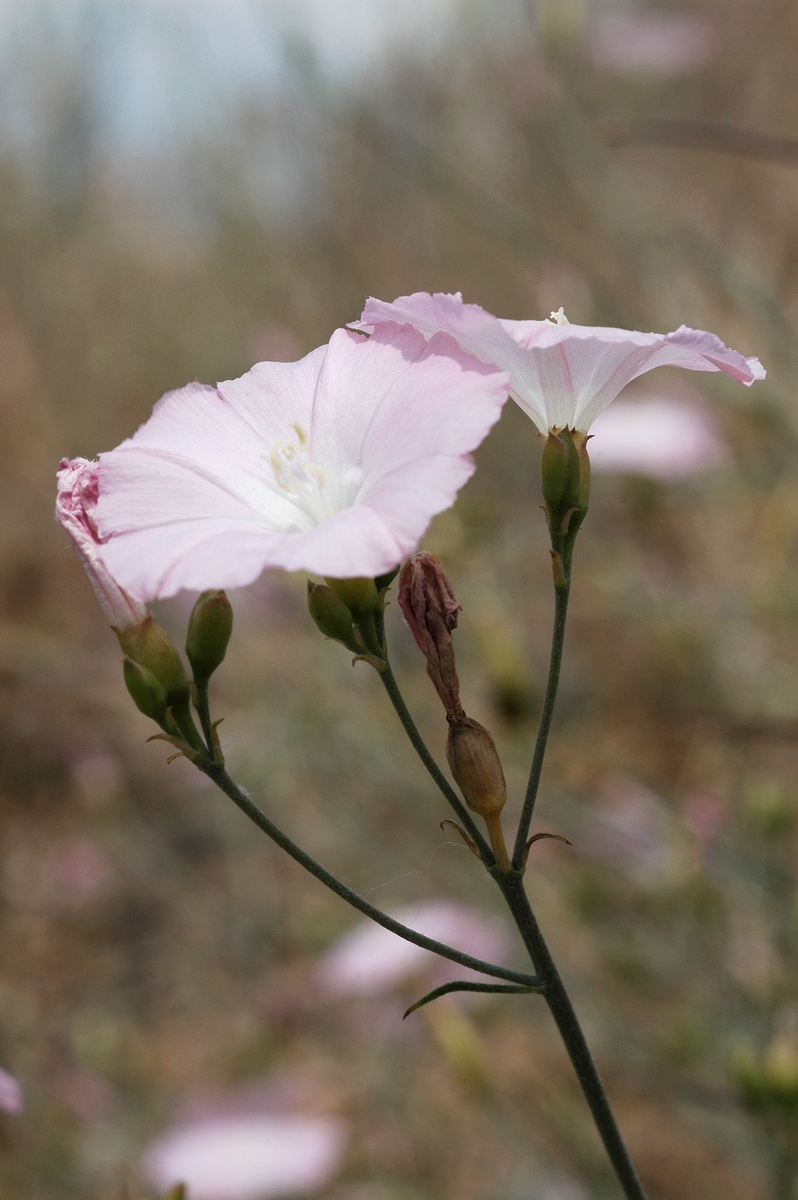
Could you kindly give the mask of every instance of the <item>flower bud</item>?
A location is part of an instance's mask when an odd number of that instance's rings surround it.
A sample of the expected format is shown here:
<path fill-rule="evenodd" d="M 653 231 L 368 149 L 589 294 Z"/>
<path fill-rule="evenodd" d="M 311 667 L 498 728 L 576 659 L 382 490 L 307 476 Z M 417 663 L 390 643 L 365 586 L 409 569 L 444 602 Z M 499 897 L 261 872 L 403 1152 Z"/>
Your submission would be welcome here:
<path fill-rule="evenodd" d="M 141 625 L 129 630 L 115 630 L 125 656 L 152 674 L 165 690 L 168 704 L 172 706 L 189 701 L 189 683 L 180 657 L 171 640 L 164 630 L 157 624 L 152 616 L 148 615 Z"/>
<path fill-rule="evenodd" d="M 320 631 L 327 637 L 338 641 L 350 650 L 357 654 L 362 652 L 356 641 L 351 611 L 330 586 L 318 584 L 308 582 L 308 606 L 310 614 Z"/>
<path fill-rule="evenodd" d="M 461 608 L 456 599 L 439 559 L 433 554 L 421 552 L 406 560 L 399 575 L 398 602 L 412 635 L 427 660 L 427 672 L 436 689 L 451 721 L 463 716 L 454 651 L 452 632 L 457 626 L 457 615 Z"/>
<path fill-rule="evenodd" d="M 450 723 L 446 754 L 451 771 L 470 809 L 486 819 L 496 817 L 505 805 L 507 793 L 505 778 L 494 740 L 488 730 L 478 722 L 470 718 L 464 717 Z"/>
<path fill-rule="evenodd" d="M 326 582 L 342 603 L 356 616 L 363 613 L 374 612 L 380 610 L 379 594 L 373 578 L 360 577 L 347 579 L 326 578 Z"/>
<path fill-rule="evenodd" d="M 199 596 L 192 611 L 188 626 L 186 645 L 186 653 L 193 672 L 194 682 L 199 686 L 204 686 L 224 660 L 232 631 L 233 613 L 231 605 L 224 591 L 210 589 Z"/>
<path fill-rule="evenodd" d="M 162 725 L 165 719 L 168 699 L 166 690 L 151 671 L 126 656 L 123 661 L 123 671 L 125 684 L 138 709 L 146 716 Z"/>

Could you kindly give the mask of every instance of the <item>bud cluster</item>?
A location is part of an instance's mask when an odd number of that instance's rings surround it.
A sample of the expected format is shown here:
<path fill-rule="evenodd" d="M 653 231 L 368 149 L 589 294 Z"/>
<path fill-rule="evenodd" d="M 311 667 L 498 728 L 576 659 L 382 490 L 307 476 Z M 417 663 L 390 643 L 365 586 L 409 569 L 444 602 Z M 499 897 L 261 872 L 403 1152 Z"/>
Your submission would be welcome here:
<path fill-rule="evenodd" d="M 380 671 L 385 670 L 384 615 L 386 593 L 399 568 L 382 576 L 342 579 L 328 578 L 324 584 L 308 583 L 308 606 L 310 614 L 318 628 L 325 636 L 342 644 L 359 658 L 369 662 Z"/>

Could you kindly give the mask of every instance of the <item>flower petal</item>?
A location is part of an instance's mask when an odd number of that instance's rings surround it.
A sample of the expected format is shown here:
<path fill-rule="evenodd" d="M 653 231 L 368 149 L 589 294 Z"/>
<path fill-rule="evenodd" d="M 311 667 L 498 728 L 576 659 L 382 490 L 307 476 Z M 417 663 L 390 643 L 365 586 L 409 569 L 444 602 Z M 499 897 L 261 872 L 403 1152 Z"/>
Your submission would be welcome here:
<path fill-rule="evenodd" d="M 452 295 L 418 293 L 387 303 L 370 298 L 355 328 L 378 329 L 380 321 L 408 321 L 428 337 L 439 331 L 450 333 L 464 349 L 482 360 L 512 371 L 511 395 L 544 433 L 552 428 L 573 427 L 585 431 L 628 383 L 657 366 L 673 366 L 702 371 L 721 371 L 747 386 L 766 375 L 758 359 L 746 358 L 725 346 L 714 334 L 681 327 L 672 333 L 663 335 L 603 327 L 592 327 L 536 321 L 499 320 L 477 306 L 463 304 L 461 294 Z"/>
<path fill-rule="evenodd" d="M 470 357 L 449 337 L 426 339 L 415 329 L 388 324 L 369 340 L 346 329 L 335 332 L 329 344 L 296 363 L 261 363 L 245 376 L 214 389 L 195 384 L 165 396 L 135 436 L 101 458 L 98 519 L 104 539 L 103 560 L 136 597 L 168 596 L 179 590 L 241 586 L 253 581 L 265 567 L 297 568 L 339 577 L 383 574 L 414 548 L 433 515 L 449 506 L 474 467 L 469 455 L 497 420 L 508 392 L 509 374 Z"/>

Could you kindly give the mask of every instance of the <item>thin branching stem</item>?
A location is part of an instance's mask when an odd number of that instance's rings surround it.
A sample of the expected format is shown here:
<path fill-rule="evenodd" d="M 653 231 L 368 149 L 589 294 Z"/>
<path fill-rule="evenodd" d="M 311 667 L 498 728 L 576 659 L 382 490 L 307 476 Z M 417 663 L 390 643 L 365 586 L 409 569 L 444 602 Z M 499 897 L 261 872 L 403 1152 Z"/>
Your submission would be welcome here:
<path fill-rule="evenodd" d="M 380 678 L 410 741 L 424 765 L 441 792 L 476 845 L 483 861 L 488 868 L 494 865 L 496 859 L 488 842 L 475 823 L 469 812 L 440 769 L 421 736 L 404 700 L 390 666 L 386 664 L 385 670 L 380 673 Z"/>
<path fill-rule="evenodd" d="M 539 978 L 485 962 L 415 931 L 392 918 L 371 904 L 320 864 L 295 843 L 252 801 L 247 792 L 234 782 L 222 764 L 207 759 L 196 765 L 265 833 L 292 858 L 316 878 L 353 907 L 386 929 L 407 941 L 475 971 L 537 990 L 541 985 Z"/>
<path fill-rule="evenodd" d="M 553 717 L 559 681 L 562 660 L 570 585 L 570 581 L 563 586 L 555 587 L 555 609 L 548 679 L 539 721 L 528 784 L 514 848 L 512 862 L 515 871 L 523 871 L 527 855 L 526 844 L 539 788 L 548 739 Z"/>

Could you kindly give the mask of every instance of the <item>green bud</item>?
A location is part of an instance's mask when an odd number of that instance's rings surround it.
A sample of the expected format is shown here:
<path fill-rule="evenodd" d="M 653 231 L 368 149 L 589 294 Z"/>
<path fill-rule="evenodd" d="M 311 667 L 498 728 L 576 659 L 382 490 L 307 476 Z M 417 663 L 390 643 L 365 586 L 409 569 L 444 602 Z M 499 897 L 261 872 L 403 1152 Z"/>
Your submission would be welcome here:
<path fill-rule="evenodd" d="M 161 724 L 165 719 L 168 699 L 166 690 L 152 672 L 127 656 L 123 660 L 123 671 L 126 687 L 138 709 L 146 716 Z"/>
<path fill-rule="evenodd" d="M 232 631 L 233 619 L 232 607 L 224 591 L 210 590 L 202 593 L 196 601 L 189 621 L 186 644 L 186 653 L 192 669 L 195 683 L 203 687 L 224 660 Z"/>
<path fill-rule="evenodd" d="M 169 705 L 174 705 L 189 699 L 189 683 L 179 654 L 165 631 L 149 615 L 140 626 L 124 632 L 115 631 L 126 656 L 152 674 L 165 690 Z"/>
<path fill-rule="evenodd" d="M 378 590 L 374 579 L 361 577 L 348 579 L 327 578 L 326 582 L 338 598 L 355 617 L 364 613 L 379 611 L 380 605 Z"/>
<path fill-rule="evenodd" d="M 362 649 L 356 641 L 352 616 L 352 612 L 331 587 L 320 584 L 313 584 L 308 581 L 308 606 L 310 614 L 319 629 L 325 636 L 341 643 L 355 653 L 361 653 Z"/>

